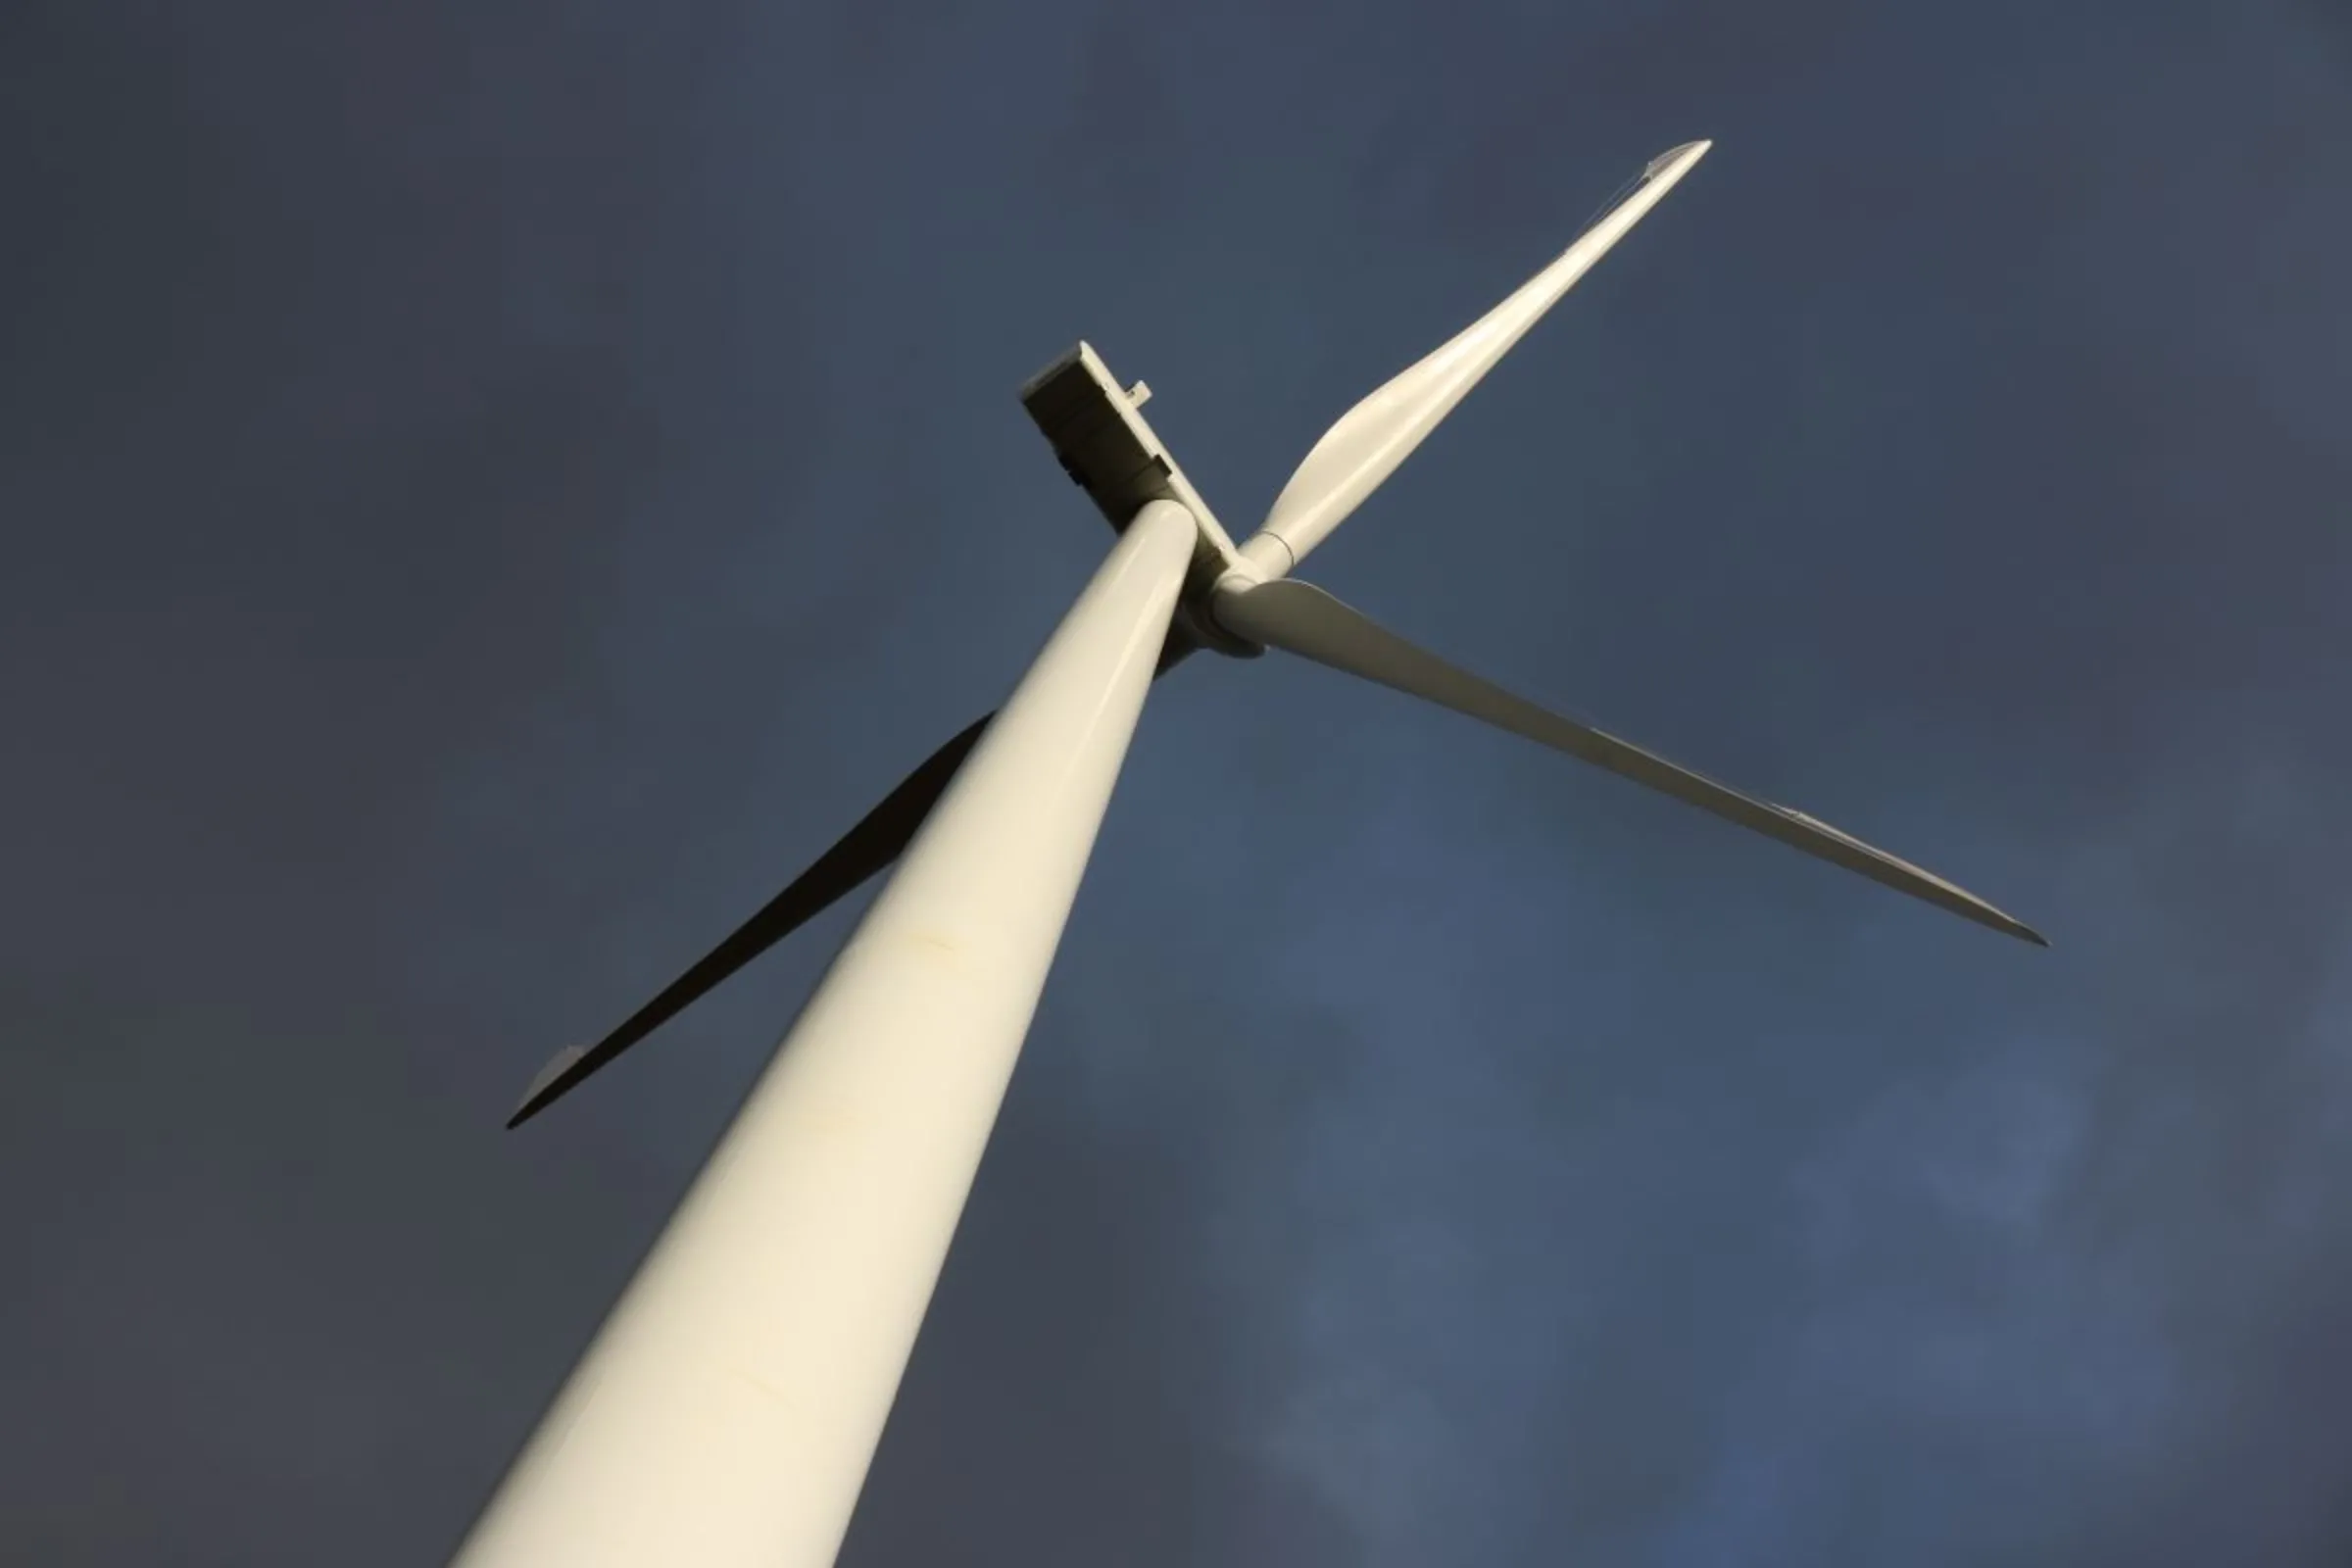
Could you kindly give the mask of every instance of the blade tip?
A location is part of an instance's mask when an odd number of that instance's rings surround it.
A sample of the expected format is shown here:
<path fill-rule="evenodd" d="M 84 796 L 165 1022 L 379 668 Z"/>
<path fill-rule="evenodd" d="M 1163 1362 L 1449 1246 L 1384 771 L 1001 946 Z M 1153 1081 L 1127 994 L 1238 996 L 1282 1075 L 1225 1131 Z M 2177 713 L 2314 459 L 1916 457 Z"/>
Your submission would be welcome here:
<path fill-rule="evenodd" d="M 1992 918 L 1983 922 L 2007 935 L 2040 949 L 2048 949 L 2051 945 L 2043 933 L 1985 904 L 1984 908 Z"/>
<path fill-rule="evenodd" d="M 570 1087 L 569 1073 L 586 1056 L 588 1048 L 574 1045 L 558 1052 L 532 1079 L 521 1100 L 504 1125 L 511 1131 L 532 1117 Z"/>
<path fill-rule="evenodd" d="M 1650 161 L 1643 171 L 1643 179 L 1653 179 L 1663 172 L 1678 166 L 1686 169 L 1693 165 L 1709 152 L 1714 144 L 1712 138 L 1702 138 L 1675 146 Z"/>

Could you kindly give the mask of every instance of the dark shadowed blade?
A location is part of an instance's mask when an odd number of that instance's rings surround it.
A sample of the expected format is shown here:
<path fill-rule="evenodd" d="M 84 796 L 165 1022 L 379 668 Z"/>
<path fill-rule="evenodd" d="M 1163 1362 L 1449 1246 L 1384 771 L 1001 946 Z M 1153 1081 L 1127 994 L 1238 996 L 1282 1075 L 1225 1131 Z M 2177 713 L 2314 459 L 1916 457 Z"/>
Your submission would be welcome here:
<path fill-rule="evenodd" d="M 592 1046 L 566 1048 L 542 1068 L 506 1125 L 512 1129 L 537 1113 L 768 949 L 888 866 L 903 854 L 993 718 L 993 713 L 981 717 L 943 745 L 794 882 L 718 946 L 612 1033 Z M 1154 670 L 1154 680 L 1198 650 L 1199 644 L 1178 627 L 1170 631 Z"/>
<path fill-rule="evenodd" d="M 515 1127 L 561 1097 L 765 951 L 888 866 L 902 854 L 994 716 L 983 715 L 937 750 L 792 884 L 616 1029 L 591 1047 L 566 1049 L 544 1067 L 506 1125 Z"/>

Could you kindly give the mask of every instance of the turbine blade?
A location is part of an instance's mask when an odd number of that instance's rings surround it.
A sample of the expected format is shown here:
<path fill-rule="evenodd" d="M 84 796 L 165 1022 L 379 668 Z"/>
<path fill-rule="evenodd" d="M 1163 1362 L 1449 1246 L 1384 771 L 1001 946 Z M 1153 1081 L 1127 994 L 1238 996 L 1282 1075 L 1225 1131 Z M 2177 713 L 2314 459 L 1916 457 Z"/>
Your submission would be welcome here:
<path fill-rule="evenodd" d="M 992 719 L 993 712 L 978 719 L 939 748 L 794 882 L 663 991 L 597 1044 L 564 1048 L 540 1069 L 506 1126 L 519 1126 L 788 935 L 894 862 L 909 843 Z M 1180 627 L 1170 628 L 1153 670 L 1154 681 L 1198 650 L 1199 645 Z"/>
<path fill-rule="evenodd" d="M 1435 428 L 1467 393 L 1597 260 L 1618 242 L 1704 155 L 1712 143 L 1697 140 L 1653 159 L 1619 199 L 1549 266 L 1466 329 L 1348 410 L 1316 443 L 1279 494 L 1260 530 L 1243 554 L 1271 576 L 1285 575 L 1364 501 Z"/>
<path fill-rule="evenodd" d="M 591 1047 L 573 1046 L 558 1054 L 539 1073 L 506 1125 L 511 1129 L 530 1118 L 777 943 L 889 865 L 902 854 L 994 716 L 983 715 L 938 749 L 788 887 L 627 1020 Z"/>
<path fill-rule="evenodd" d="M 1334 597 L 1302 581 L 1280 581 L 1217 591 L 1211 603 L 1214 615 L 1233 633 L 1424 699 L 1572 756 L 1992 929 L 2043 947 L 2049 945 L 2037 932 L 1949 882 L 1801 812 L 1743 794 L 1582 722 L 1552 713 L 1406 642 Z"/>

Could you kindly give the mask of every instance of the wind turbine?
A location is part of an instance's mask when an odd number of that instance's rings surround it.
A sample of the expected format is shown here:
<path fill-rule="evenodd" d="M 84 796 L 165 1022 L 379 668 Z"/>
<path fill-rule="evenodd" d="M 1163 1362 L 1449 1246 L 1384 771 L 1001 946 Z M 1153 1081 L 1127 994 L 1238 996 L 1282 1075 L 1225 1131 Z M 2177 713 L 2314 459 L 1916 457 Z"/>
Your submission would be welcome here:
<path fill-rule="evenodd" d="M 2034 931 L 1958 887 L 1799 812 L 1745 795 L 1458 669 L 1290 573 L 1400 464 L 1505 352 L 1707 153 L 1701 140 L 1657 157 L 1564 253 L 1491 312 L 1348 411 L 1308 452 L 1253 536 L 1238 549 L 1141 415 L 1148 387 L 1124 388 L 1083 342 L 1027 384 L 1022 401 L 1063 466 L 1118 533 L 1115 545 L 1004 707 L 950 739 L 771 903 L 603 1041 L 560 1054 L 535 1081 L 509 1125 L 528 1119 L 768 947 L 892 863 L 900 867 L 858 924 L 457 1555 L 461 1568 L 817 1567 L 835 1558 L 999 1108 L 1151 682 L 1200 649 L 1247 659 L 1273 647 L 1441 705 L 1561 751 L 2001 932 L 2046 946 Z"/>

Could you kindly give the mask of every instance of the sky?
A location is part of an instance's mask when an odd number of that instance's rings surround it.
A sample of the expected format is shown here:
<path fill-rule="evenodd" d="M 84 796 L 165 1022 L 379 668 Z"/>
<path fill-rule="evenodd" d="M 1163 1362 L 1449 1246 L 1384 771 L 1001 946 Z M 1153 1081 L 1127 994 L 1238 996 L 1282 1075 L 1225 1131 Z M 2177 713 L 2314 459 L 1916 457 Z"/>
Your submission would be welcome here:
<path fill-rule="evenodd" d="M 601 1034 L 796 873 L 936 743 L 1004 696 L 1110 541 L 1024 418 L 1017 386 L 1081 336 L 1156 392 L 1151 418 L 1237 535 L 1332 417 L 1530 275 L 1649 156 L 1700 135 L 1717 147 L 1313 561 L 1309 576 L 1450 659 L 1942 871 L 2051 935 L 2037 953 L 1494 732 L 1298 662 L 1194 660 L 1155 691 L 845 1550 L 848 1568 L 924 1564 L 2344 1565 L 2352 1549 L 2352 18 L 2334 0 L 1505 3 L 436 0 L 18 0 L 0 13 L 0 1558 L 69 1567 L 416 1564 L 451 1551 L 863 905 L 839 908 L 521 1132 L 501 1120 L 550 1052 Z"/>

